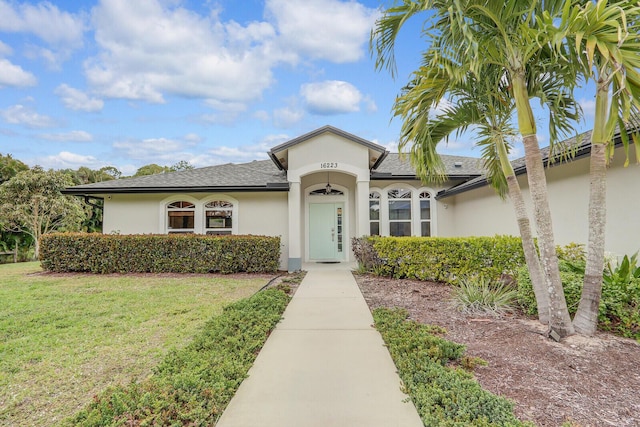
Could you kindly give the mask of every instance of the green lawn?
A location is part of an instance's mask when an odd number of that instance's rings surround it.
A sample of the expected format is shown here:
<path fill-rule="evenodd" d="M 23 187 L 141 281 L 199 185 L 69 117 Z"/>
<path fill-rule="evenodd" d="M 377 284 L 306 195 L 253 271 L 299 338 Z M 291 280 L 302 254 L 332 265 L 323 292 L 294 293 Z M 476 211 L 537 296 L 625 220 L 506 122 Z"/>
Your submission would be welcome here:
<path fill-rule="evenodd" d="M 39 263 L 0 264 L 0 426 L 53 426 L 86 405 L 95 395 L 108 386 L 146 377 L 169 349 L 184 346 L 205 323 L 228 303 L 250 295 L 266 284 L 267 278 L 237 279 L 188 275 L 175 277 L 145 276 L 56 275 L 42 274 Z"/>

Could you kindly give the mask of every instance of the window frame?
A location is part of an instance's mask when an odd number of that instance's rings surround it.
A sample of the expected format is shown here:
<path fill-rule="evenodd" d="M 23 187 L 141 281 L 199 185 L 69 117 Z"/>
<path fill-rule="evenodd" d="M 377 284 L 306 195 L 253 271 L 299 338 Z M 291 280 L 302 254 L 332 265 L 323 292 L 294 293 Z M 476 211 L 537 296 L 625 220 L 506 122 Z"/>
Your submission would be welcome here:
<path fill-rule="evenodd" d="M 167 234 L 191 234 L 195 233 L 196 227 L 196 205 L 194 202 L 184 198 L 183 198 L 166 203 L 164 208 L 166 225 L 165 229 Z M 187 227 L 171 228 L 171 212 L 188 212 L 192 213 L 186 217 L 191 217 L 192 227 Z M 187 204 L 190 206 L 172 206 L 178 204 Z"/>

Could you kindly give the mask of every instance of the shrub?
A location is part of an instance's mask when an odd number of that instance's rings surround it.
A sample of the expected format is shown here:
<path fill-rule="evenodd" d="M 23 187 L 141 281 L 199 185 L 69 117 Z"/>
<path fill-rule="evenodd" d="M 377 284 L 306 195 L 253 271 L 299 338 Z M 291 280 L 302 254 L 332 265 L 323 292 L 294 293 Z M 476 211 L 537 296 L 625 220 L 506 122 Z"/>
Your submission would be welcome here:
<path fill-rule="evenodd" d="M 640 340 L 640 268 L 636 267 L 634 258 L 625 256 L 620 264 L 613 268 L 610 263 L 605 269 L 603 277 L 603 285 L 598 317 L 599 327 L 623 336 Z M 584 277 L 584 263 L 576 262 L 560 261 L 560 274 L 570 315 L 574 315 L 580 301 Z M 537 314 L 537 308 L 530 278 L 526 268 L 520 268 L 517 273 L 518 291 L 518 302 L 526 313 L 533 315 Z"/>
<path fill-rule="evenodd" d="M 373 236 L 357 239 L 353 242 L 354 252 L 359 263 L 366 270 L 379 275 L 400 278 L 455 282 L 461 277 L 475 275 L 496 279 L 505 274 L 513 275 L 518 266 L 524 265 L 524 256 L 520 238 L 509 236 L 455 238 L 421 237 L 383 237 Z"/>
<path fill-rule="evenodd" d="M 226 307 L 222 314 L 210 320 L 199 335 L 186 348 L 170 352 L 148 380 L 109 388 L 72 419 L 65 421 L 66 425 L 89 427 L 136 425 L 182 425 L 197 426 L 214 425 L 243 380 L 270 332 L 280 319 L 289 299 L 283 292 L 271 288 Z"/>
<path fill-rule="evenodd" d="M 451 368 L 446 366 L 451 362 L 467 363 L 462 361 L 465 346 L 442 339 L 439 335 L 444 331 L 440 328 L 406 320 L 407 310 L 378 308 L 373 313 L 376 327 L 380 332 L 393 358 L 407 393 L 415 404 L 425 426 L 453 427 L 470 425 L 477 426 L 526 426 L 513 415 L 513 403 L 482 389 L 469 372 L 459 368 Z"/>
<path fill-rule="evenodd" d="M 502 282 L 476 276 L 474 277 L 460 278 L 458 284 L 454 289 L 452 303 L 454 307 L 460 311 L 472 314 L 490 314 L 496 316 L 500 316 L 513 311 L 517 302 L 517 289 L 514 288 Z"/>
<path fill-rule="evenodd" d="M 71 233 L 58 233 L 42 236 L 40 258 L 43 269 L 58 272 L 126 273 L 197 273 L 274 272 L 279 268 L 280 246 L 280 237 L 252 236 L 161 235 L 114 235 Z"/>

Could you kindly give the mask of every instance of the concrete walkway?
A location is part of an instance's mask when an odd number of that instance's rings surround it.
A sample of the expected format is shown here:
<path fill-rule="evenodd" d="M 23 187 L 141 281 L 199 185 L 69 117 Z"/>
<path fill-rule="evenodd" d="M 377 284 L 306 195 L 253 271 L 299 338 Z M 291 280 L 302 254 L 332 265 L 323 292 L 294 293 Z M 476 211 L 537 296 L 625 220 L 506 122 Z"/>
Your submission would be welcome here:
<path fill-rule="evenodd" d="M 372 328 L 373 321 L 367 305 L 350 271 L 342 264 L 327 265 L 305 265 L 308 272 L 285 312 L 282 320 L 268 339 L 245 380 L 217 424 L 218 427 L 393 427 L 423 427 L 413 403 L 403 401 L 408 397 L 400 391 L 401 384 L 394 365 L 379 333 Z"/>

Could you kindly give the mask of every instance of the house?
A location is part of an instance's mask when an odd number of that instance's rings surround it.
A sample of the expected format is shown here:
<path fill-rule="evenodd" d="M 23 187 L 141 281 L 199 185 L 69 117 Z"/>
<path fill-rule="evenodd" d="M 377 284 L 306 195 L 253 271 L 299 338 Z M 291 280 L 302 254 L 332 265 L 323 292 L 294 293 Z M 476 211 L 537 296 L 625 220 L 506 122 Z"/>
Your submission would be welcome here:
<path fill-rule="evenodd" d="M 385 236 L 456 236 L 508 234 L 519 235 L 511 203 L 499 198 L 484 180 L 481 159 L 442 155 L 448 178 L 443 184 L 421 183 L 406 157 L 391 153 L 381 146 L 331 126 L 325 126 L 272 148 L 268 154 L 271 159 L 241 164 L 225 164 L 184 171 L 82 185 L 65 189 L 66 194 L 104 199 L 104 232 L 128 234 L 159 233 L 244 234 L 281 236 L 283 245 L 281 267 L 290 271 L 300 270 L 303 262 L 329 262 L 354 261 L 349 242 L 352 237 L 377 234 Z M 546 170 L 557 244 L 586 243 L 588 229 L 589 137 L 586 133 L 580 141 L 567 141 L 578 148 L 573 161 L 555 162 Z M 624 153 L 617 153 L 608 172 L 608 218 L 606 242 L 608 251 L 618 254 L 630 254 L 640 249 L 639 197 L 640 171 L 635 165 L 624 169 Z M 528 189 L 523 159 L 517 159 L 514 165 L 526 198 Z"/>

